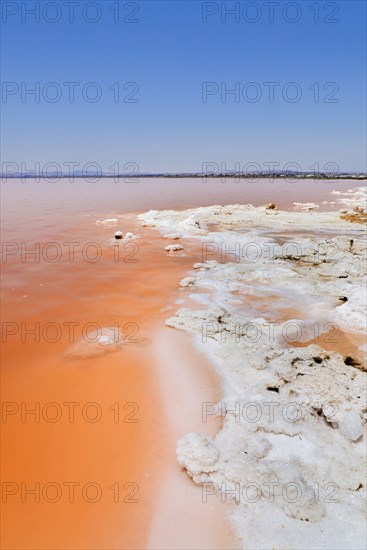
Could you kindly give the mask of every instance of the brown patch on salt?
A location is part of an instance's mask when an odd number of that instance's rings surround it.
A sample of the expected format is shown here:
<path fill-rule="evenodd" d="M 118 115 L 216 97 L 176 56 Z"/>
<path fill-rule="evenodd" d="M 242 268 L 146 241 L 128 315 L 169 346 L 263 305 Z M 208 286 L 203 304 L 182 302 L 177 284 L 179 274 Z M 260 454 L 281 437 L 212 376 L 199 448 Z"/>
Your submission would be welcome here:
<path fill-rule="evenodd" d="M 245 294 L 239 291 L 236 291 L 231 294 L 240 297 L 243 301 L 243 306 L 238 307 L 238 313 L 242 313 L 247 316 L 252 314 L 263 317 L 266 320 L 275 323 L 283 323 L 289 320 L 299 319 L 302 320 L 307 318 L 307 315 L 298 308 L 282 307 L 281 303 L 284 301 L 284 296 L 276 295 L 266 295 L 264 294 L 260 296 Z"/>
<path fill-rule="evenodd" d="M 333 329 L 320 335 L 319 337 L 305 342 L 294 342 L 289 344 L 293 347 L 300 348 L 306 347 L 312 344 L 316 344 L 325 350 L 337 352 L 344 356 L 346 364 L 361 370 L 366 370 L 366 361 L 360 357 L 364 354 L 359 348 L 367 343 L 363 335 L 345 332 L 338 328 L 337 331 Z M 351 361 L 348 361 L 347 357 L 351 357 Z"/>
<path fill-rule="evenodd" d="M 341 214 L 340 217 L 343 220 L 359 224 L 366 224 L 367 222 L 367 214 L 362 212 L 352 212 L 354 213 Z"/>
<path fill-rule="evenodd" d="M 266 209 L 273 210 L 278 210 L 278 208 L 276 204 L 277 203 L 271 202 L 266 205 Z"/>

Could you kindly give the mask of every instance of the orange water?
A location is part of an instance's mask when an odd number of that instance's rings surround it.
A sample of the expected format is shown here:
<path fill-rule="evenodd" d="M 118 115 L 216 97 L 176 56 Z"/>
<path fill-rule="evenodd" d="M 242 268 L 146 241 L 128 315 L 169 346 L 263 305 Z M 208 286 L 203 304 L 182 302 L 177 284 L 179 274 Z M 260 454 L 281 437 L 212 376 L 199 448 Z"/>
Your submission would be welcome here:
<path fill-rule="evenodd" d="M 154 331 L 168 315 L 160 312 L 162 307 L 175 301 L 179 279 L 192 264 L 192 257 L 172 258 L 162 249 L 167 242 L 148 229 L 132 249 L 121 249 L 121 261 L 116 263 L 114 253 L 109 247 L 109 240 L 116 228 L 100 226 L 88 219 L 76 227 L 62 228 L 63 240 L 75 240 L 76 233 L 81 244 L 90 241 L 99 243 L 104 256 L 96 264 L 79 257 L 71 264 L 68 255 L 56 263 L 36 262 L 30 257 L 22 264 L 20 256 L 11 257 L 3 266 L 4 277 L 2 322 L 18 329 L 16 335 L 3 331 L 2 392 L 3 409 L 2 426 L 2 484 L 4 501 L 2 506 L 3 548 L 61 548 L 143 548 L 156 493 L 164 472 L 159 465 L 159 456 L 165 452 L 167 424 L 163 411 L 150 348 Z M 67 354 L 75 348 L 88 352 L 94 327 L 118 326 L 124 331 L 124 343 L 119 351 L 82 358 Z M 34 329 L 38 322 L 40 327 L 38 339 L 25 331 Z M 124 231 L 131 230 L 133 226 L 125 221 L 118 225 Z M 74 502 L 70 502 L 70 482 L 75 483 Z M 36 496 L 25 492 L 40 483 Z M 57 336 L 55 325 L 61 330 L 60 341 L 49 342 Z M 37 408 L 38 417 L 24 411 Z M 68 332 L 71 322 L 75 327 L 75 334 Z M 128 256 L 137 263 L 123 262 Z M 27 243 L 30 249 L 32 242 L 27 233 Z M 89 329 L 84 338 L 82 332 L 89 324 Z"/>

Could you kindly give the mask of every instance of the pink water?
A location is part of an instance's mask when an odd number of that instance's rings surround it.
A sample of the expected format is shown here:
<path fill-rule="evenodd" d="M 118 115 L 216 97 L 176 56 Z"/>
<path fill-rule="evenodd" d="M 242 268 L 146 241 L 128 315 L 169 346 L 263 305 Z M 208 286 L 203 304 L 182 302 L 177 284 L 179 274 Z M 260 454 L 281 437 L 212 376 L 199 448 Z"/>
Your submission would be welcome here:
<path fill-rule="evenodd" d="M 246 182 L 188 179 L 142 179 L 136 183 L 103 179 L 95 184 L 80 180 L 53 183 L 10 180 L 2 184 L 2 240 L 7 254 L 3 255 L 2 284 L 2 308 L 3 350 L 1 372 L 2 424 L 2 547 L 16 549 L 114 549 L 146 547 L 157 494 L 165 476 L 165 465 L 160 458 L 176 463 L 168 434 L 170 423 L 161 401 L 161 389 L 152 352 L 155 331 L 164 327 L 165 314 L 160 309 L 175 303 L 179 279 L 200 258 L 200 248 L 188 242 L 185 247 L 186 256 L 173 259 L 162 250 L 166 242 L 153 230 L 141 229 L 134 215 L 121 218 L 116 227 L 97 225 L 95 221 L 150 209 L 184 208 L 216 204 L 251 203 L 258 205 L 273 201 L 281 208 L 290 208 L 293 202 L 319 202 L 332 199 L 332 189 L 348 190 L 359 182 L 268 181 Z M 125 343 L 117 352 L 81 357 L 69 353 L 80 344 L 84 350 L 83 329 L 91 323 L 100 327 L 118 326 L 124 331 Z M 116 229 L 141 233 L 142 238 L 120 249 L 117 262 L 113 236 Z M 74 421 L 70 419 L 70 403 L 76 403 Z M 54 326 L 63 330 L 55 342 Z M 28 331 L 40 326 L 39 338 Z M 95 250 L 101 250 L 101 257 L 93 262 Z M 39 246 L 39 255 L 25 254 Z M 70 323 L 75 324 L 75 333 L 70 337 Z M 69 242 L 74 242 L 74 253 L 70 255 Z M 26 409 L 35 409 L 40 412 L 26 414 Z M 84 249 L 92 241 L 97 247 Z M 45 336 L 42 332 L 45 326 L 50 327 Z M 54 262 L 55 252 L 62 255 Z M 75 492 L 71 498 L 71 483 Z"/>

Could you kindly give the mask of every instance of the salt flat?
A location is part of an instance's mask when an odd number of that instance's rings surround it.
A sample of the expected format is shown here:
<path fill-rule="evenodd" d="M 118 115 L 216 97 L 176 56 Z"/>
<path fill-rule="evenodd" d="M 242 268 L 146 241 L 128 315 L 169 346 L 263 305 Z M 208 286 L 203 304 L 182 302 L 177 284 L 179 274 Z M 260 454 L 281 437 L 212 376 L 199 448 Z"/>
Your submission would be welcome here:
<path fill-rule="evenodd" d="M 139 216 L 144 226 L 154 227 L 163 234 L 195 238 L 201 243 L 203 257 L 181 281 L 182 289 L 194 306 L 180 309 L 165 322 L 168 326 L 192 334 L 196 346 L 205 353 L 217 370 L 223 383 L 221 400 L 202 404 L 205 416 L 221 415 L 222 428 L 213 438 L 202 432 L 190 432 L 177 442 L 177 460 L 200 489 L 204 503 L 220 493 L 223 501 L 234 501 L 233 522 L 245 549 L 364 548 L 366 534 L 364 516 L 365 498 L 366 377 L 364 334 L 366 327 L 366 245 L 364 224 L 346 220 L 346 212 L 320 212 L 309 207 L 291 212 L 249 205 L 231 205 L 196 208 L 182 211 L 151 211 Z M 363 221 L 365 195 L 361 187 L 346 193 L 349 208 Z"/>

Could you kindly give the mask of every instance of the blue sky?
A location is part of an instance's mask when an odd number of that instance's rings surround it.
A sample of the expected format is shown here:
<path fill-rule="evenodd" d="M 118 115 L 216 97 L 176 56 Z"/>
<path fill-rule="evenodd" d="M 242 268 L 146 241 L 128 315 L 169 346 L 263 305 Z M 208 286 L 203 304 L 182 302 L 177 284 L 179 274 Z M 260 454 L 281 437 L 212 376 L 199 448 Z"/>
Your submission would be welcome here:
<path fill-rule="evenodd" d="M 274 6 L 274 21 L 270 21 L 267 1 L 248 2 L 154 1 L 130 2 L 126 1 L 74 2 L 74 21 L 70 21 L 71 7 L 64 2 L 9 2 L 2 0 L 2 14 L 2 156 L 3 162 L 24 163 L 27 169 L 54 163 L 76 162 L 80 168 L 91 162 L 98 163 L 104 171 L 116 164 L 136 163 L 141 171 L 200 171 L 204 162 L 214 162 L 229 170 L 255 162 L 263 169 L 268 162 L 278 162 L 281 168 L 292 161 L 306 171 L 319 162 L 320 170 L 330 161 L 343 170 L 365 170 L 366 22 L 366 3 L 362 1 L 317 2 L 305 0 L 298 2 L 277 1 Z M 68 82 L 74 82 L 75 99 L 70 103 Z M 39 97 L 24 94 L 27 89 L 38 87 Z M 40 9 L 39 22 L 26 10 Z M 269 100 L 269 83 L 274 83 L 274 102 Z M 95 93 L 103 94 L 98 101 L 92 102 Z M 203 91 L 212 90 L 203 102 Z M 227 12 L 239 8 L 236 16 Z M 237 95 L 224 92 L 237 89 Z M 60 100 L 52 101 L 58 92 Z"/>

